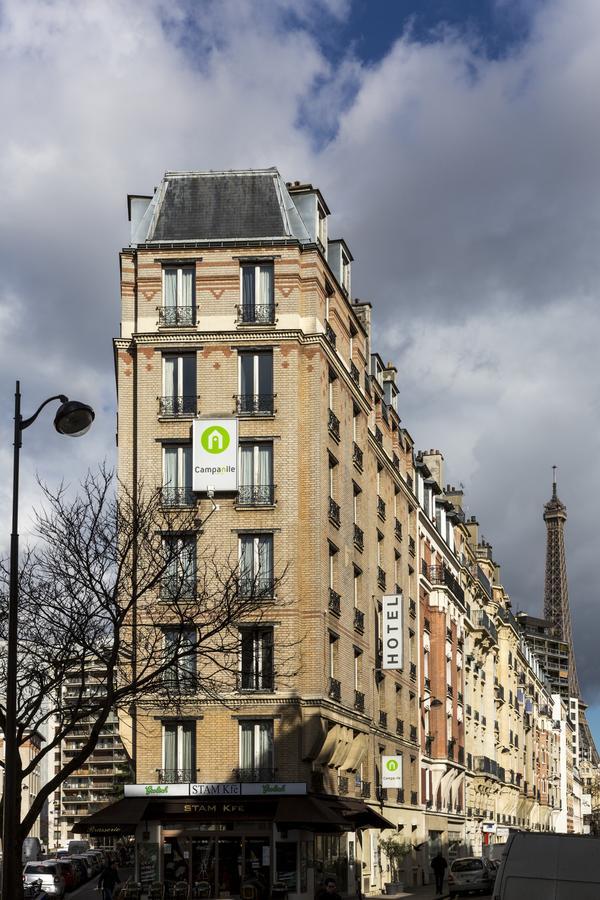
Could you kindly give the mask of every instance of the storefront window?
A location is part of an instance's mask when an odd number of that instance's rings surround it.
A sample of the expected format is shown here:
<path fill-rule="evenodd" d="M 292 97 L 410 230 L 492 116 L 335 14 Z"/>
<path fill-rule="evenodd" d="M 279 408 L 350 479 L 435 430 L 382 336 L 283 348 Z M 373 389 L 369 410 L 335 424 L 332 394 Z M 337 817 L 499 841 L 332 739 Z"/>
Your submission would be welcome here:
<path fill-rule="evenodd" d="M 348 859 L 346 849 L 346 835 L 330 835 L 315 835 L 314 844 L 315 887 L 320 887 L 326 877 L 332 876 L 336 879 L 338 893 L 346 893 L 348 889 L 347 879 L 348 865 Z"/>
<path fill-rule="evenodd" d="M 297 842 L 277 842 L 276 847 L 276 873 L 277 881 L 285 883 L 288 892 L 297 892 Z"/>

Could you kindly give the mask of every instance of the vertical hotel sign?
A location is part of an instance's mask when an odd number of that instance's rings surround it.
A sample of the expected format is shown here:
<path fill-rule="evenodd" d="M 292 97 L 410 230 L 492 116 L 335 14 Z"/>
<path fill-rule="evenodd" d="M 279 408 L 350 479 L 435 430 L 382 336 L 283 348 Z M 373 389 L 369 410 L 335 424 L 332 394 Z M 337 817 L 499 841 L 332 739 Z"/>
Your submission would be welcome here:
<path fill-rule="evenodd" d="M 219 493 L 237 491 L 238 439 L 237 418 L 219 418 L 217 419 L 197 419 L 193 421 L 192 488 L 194 492 L 206 493 L 210 490 Z"/>
<path fill-rule="evenodd" d="M 382 600 L 382 632 L 383 654 L 382 669 L 401 669 L 403 665 L 403 618 L 402 593 L 393 595 L 383 595 Z"/>

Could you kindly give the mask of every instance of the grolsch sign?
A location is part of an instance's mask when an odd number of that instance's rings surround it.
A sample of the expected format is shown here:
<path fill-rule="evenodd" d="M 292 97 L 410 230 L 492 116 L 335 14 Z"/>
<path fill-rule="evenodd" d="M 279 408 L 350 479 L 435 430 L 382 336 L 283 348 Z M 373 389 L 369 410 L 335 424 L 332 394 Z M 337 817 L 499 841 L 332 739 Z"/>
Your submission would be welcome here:
<path fill-rule="evenodd" d="M 403 620 L 402 593 L 391 595 L 383 595 L 382 600 L 382 634 L 383 652 L 382 669 L 401 669 L 403 665 Z"/>

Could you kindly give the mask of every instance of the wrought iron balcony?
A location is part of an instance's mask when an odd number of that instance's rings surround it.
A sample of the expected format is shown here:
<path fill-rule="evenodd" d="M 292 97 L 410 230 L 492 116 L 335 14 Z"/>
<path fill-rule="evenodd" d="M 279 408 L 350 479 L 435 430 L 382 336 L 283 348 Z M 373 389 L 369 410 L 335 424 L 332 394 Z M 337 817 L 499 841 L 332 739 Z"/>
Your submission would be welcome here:
<path fill-rule="evenodd" d="M 362 529 L 356 524 L 354 524 L 354 543 L 358 550 L 363 551 L 364 547 L 364 533 Z"/>
<path fill-rule="evenodd" d="M 414 557 L 416 553 L 416 547 L 414 539 L 415 538 L 409 537 L 408 541 L 408 545 L 409 553 L 412 557 Z"/>
<path fill-rule="evenodd" d="M 447 567 L 443 566 L 430 566 L 428 578 L 431 584 L 442 585 L 449 589 L 456 599 L 462 604 L 464 604 L 464 591 L 457 580 Z"/>
<path fill-rule="evenodd" d="M 196 315 L 196 310 L 194 305 L 186 306 L 166 306 L 159 308 L 159 325 L 163 327 L 187 327 L 195 325 Z"/>
<path fill-rule="evenodd" d="M 387 712 L 382 710 L 380 710 L 379 715 L 379 723 L 380 727 L 385 728 L 387 728 L 388 719 Z"/>
<path fill-rule="evenodd" d="M 411 805 L 416 806 L 418 803 L 418 797 L 417 792 L 413 791 L 412 793 L 411 791 Z"/>
<path fill-rule="evenodd" d="M 357 444 L 356 442 L 353 442 L 353 463 L 358 470 L 361 471 L 363 470 L 363 452 Z"/>
<path fill-rule="evenodd" d="M 333 498 L 329 497 L 329 511 L 328 513 L 330 521 L 337 527 L 341 526 L 340 525 L 340 507 Z"/>
<path fill-rule="evenodd" d="M 459 764 L 464 765 L 465 759 L 465 751 L 464 746 L 459 746 L 458 751 L 458 755 L 457 760 Z"/>
<path fill-rule="evenodd" d="M 500 704 L 505 703 L 505 695 L 504 686 L 500 684 L 495 684 L 494 691 L 495 689 L 495 700 Z"/>
<path fill-rule="evenodd" d="M 452 698 L 454 693 L 452 684 L 451 686 L 449 683 L 447 686 L 447 696 L 450 698 Z"/>
<path fill-rule="evenodd" d="M 239 589 L 240 595 L 244 597 L 265 598 L 272 598 L 274 595 L 275 581 L 273 575 L 266 575 L 257 574 L 254 578 L 250 577 L 242 576 L 239 581 Z"/>
<path fill-rule="evenodd" d="M 179 396 L 171 395 L 159 397 L 159 415 L 166 418 L 172 418 L 192 416 L 196 416 L 198 409 L 198 403 L 199 397 L 196 395 L 181 395 Z"/>
<path fill-rule="evenodd" d="M 377 498 L 377 513 L 379 517 L 384 521 L 386 517 L 386 505 L 384 500 L 379 496 Z"/>
<path fill-rule="evenodd" d="M 249 783 L 272 782 L 276 780 L 277 774 L 277 769 L 272 767 L 243 767 L 241 768 L 234 768 L 232 771 L 234 781 L 245 783 Z"/>
<path fill-rule="evenodd" d="M 361 783 L 361 788 L 360 793 L 361 797 L 366 799 L 371 797 L 371 783 L 364 781 Z"/>
<path fill-rule="evenodd" d="M 239 324 L 273 324 L 275 321 L 275 304 L 240 304 L 237 308 L 237 320 Z"/>
<path fill-rule="evenodd" d="M 376 789 L 376 794 L 377 800 L 381 803 L 387 801 L 388 797 L 388 789 L 379 785 Z"/>
<path fill-rule="evenodd" d="M 274 691 L 274 674 L 272 670 L 269 671 L 257 672 L 252 669 L 245 671 L 243 669 L 238 678 L 238 690 L 245 691 L 252 691 L 256 692 L 265 691 Z"/>
<path fill-rule="evenodd" d="M 413 618 L 417 617 L 416 616 L 416 603 L 414 599 L 409 598 L 409 603 L 408 607 L 409 615 Z"/>
<path fill-rule="evenodd" d="M 476 612 L 475 623 L 476 628 L 486 633 L 493 643 L 497 643 L 498 639 L 497 629 L 490 617 L 483 609 Z"/>
<path fill-rule="evenodd" d="M 334 439 L 339 442 L 340 438 L 340 434 L 339 429 L 340 423 L 338 418 L 330 408 L 328 411 L 328 428 L 329 432 Z"/>
<path fill-rule="evenodd" d="M 399 736 L 404 734 L 404 721 L 401 719 L 397 718 L 396 721 L 396 732 Z"/>
<path fill-rule="evenodd" d="M 166 575 L 161 581 L 160 592 L 161 599 L 169 601 L 175 601 L 179 599 L 193 599 L 196 595 L 197 587 L 196 578 L 182 575 L 180 576 L 175 575 L 171 576 Z"/>
<path fill-rule="evenodd" d="M 341 697 L 341 682 L 333 678 L 330 678 L 329 687 L 329 696 L 332 700 L 340 701 Z"/>
<path fill-rule="evenodd" d="M 394 533 L 395 537 L 398 541 L 402 541 L 403 537 L 402 529 L 402 525 L 400 521 L 395 517 L 394 526 Z"/>
<path fill-rule="evenodd" d="M 274 415 L 274 394 L 240 394 L 236 396 L 236 410 L 239 415 Z"/>
<path fill-rule="evenodd" d="M 392 454 L 392 464 L 395 469 L 400 470 L 400 460 L 398 456 L 394 451 Z"/>
<path fill-rule="evenodd" d="M 410 729 L 410 740 L 414 742 L 417 740 L 417 727 L 411 724 Z"/>
<path fill-rule="evenodd" d="M 327 320 L 325 323 L 325 336 L 328 341 L 334 349 L 336 346 L 336 334 L 332 327 Z"/>
<path fill-rule="evenodd" d="M 349 781 L 347 776 L 338 776 L 338 793 L 341 795 L 347 795 L 349 788 Z"/>
<path fill-rule="evenodd" d="M 375 441 L 381 446 L 383 446 L 383 434 L 381 430 L 380 430 L 378 426 L 375 426 Z"/>
<path fill-rule="evenodd" d="M 190 487 L 161 487 L 161 502 L 163 507 L 189 507 L 194 505 L 195 501 L 194 493 Z"/>
<path fill-rule="evenodd" d="M 350 361 L 350 376 L 355 384 L 359 385 L 360 381 L 360 375 L 358 367 L 354 363 L 353 361 Z"/>
<path fill-rule="evenodd" d="M 198 770 L 194 768 L 184 769 L 161 769 L 156 769 L 157 775 L 157 780 L 158 784 L 174 784 L 197 783 L 198 779 Z"/>
<path fill-rule="evenodd" d="M 398 790 L 397 788 L 397 802 L 400 803 L 404 803 L 405 801 L 405 792 L 403 788 L 399 788 Z"/>
<path fill-rule="evenodd" d="M 272 506 L 274 503 L 275 485 L 271 484 L 263 485 L 243 485 L 239 487 L 237 502 L 239 506 Z"/>
<path fill-rule="evenodd" d="M 415 663 L 410 663 L 409 671 L 410 679 L 414 681 L 416 681 L 417 670 L 416 665 Z"/>
<path fill-rule="evenodd" d="M 379 566 L 377 568 L 377 581 L 380 588 L 385 589 L 386 583 L 386 574 L 384 570 Z"/>
<path fill-rule="evenodd" d="M 357 711 L 363 712 L 364 710 L 365 700 L 364 693 L 357 690 L 355 690 L 354 707 Z"/>
<path fill-rule="evenodd" d="M 362 634 L 364 631 L 364 612 L 356 608 L 354 610 L 354 629 Z"/>
<path fill-rule="evenodd" d="M 340 616 L 341 610 L 341 595 L 331 588 L 329 590 L 329 601 L 328 605 L 330 612 L 337 616 Z"/>

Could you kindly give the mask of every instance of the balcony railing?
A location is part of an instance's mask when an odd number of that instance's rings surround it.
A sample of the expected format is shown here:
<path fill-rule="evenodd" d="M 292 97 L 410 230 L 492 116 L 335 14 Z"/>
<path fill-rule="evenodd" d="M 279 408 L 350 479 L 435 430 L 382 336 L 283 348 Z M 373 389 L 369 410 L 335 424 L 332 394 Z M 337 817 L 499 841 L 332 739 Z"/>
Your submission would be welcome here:
<path fill-rule="evenodd" d="M 409 553 L 412 557 L 414 557 L 416 552 L 416 547 L 414 538 L 410 537 L 409 537 L 408 541 L 408 545 Z"/>
<path fill-rule="evenodd" d="M 399 736 L 404 734 L 404 721 L 401 719 L 397 718 L 396 721 L 396 732 Z"/>
<path fill-rule="evenodd" d="M 377 581 L 380 588 L 385 589 L 386 583 L 386 574 L 384 570 L 379 566 L 377 568 Z"/>
<path fill-rule="evenodd" d="M 171 418 L 191 416 L 196 416 L 198 409 L 198 401 L 199 399 L 197 395 L 187 395 L 177 396 L 172 395 L 168 396 L 163 396 L 159 398 L 159 415 L 166 418 Z"/>
<path fill-rule="evenodd" d="M 375 441 L 381 446 L 383 446 L 383 434 L 381 430 L 380 430 L 378 426 L 375 426 Z"/>
<path fill-rule="evenodd" d="M 393 467 L 397 470 L 400 470 L 400 460 L 398 456 L 394 451 L 392 454 L 392 463 Z"/>
<path fill-rule="evenodd" d="M 270 598 L 274 597 L 275 581 L 273 574 L 259 574 L 253 577 L 242 575 L 239 581 L 239 592 L 242 597 L 266 598 Z"/>
<path fill-rule="evenodd" d="M 364 618 L 365 620 L 364 612 L 356 608 L 354 610 L 354 629 L 362 634 L 364 631 Z"/>
<path fill-rule="evenodd" d="M 363 781 L 361 784 L 360 794 L 362 798 L 370 798 L 371 794 L 371 783 L 369 782 Z"/>
<path fill-rule="evenodd" d="M 350 376 L 355 384 L 359 385 L 360 381 L 360 375 L 358 367 L 354 363 L 353 361 L 350 361 Z"/>
<path fill-rule="evenodd" d="M 172 576 L 166 576 L 161 580 L 160 593 L 161 598 L 165 600 L 190 599 L 196 596 L 197 586 L 196 577 L 178 576 L 174 575 Z"/>
<path fill-rule="evenodd" d="M 328 340 L 332 347 L 336 348 L 336 334 L 329 322 L 325 321 L 325 336 L 327 340 Z"/>
<path fill-rule="evenodd" d="M 475 624 L 477 628 L 487 633 L 494 643 L 497 643 L 498 639 L 497 630 L 489 615 L 483 610 L 476 611 Z"/>
<path fill-rule="evenodd" d="M 403 536 L 402 531 L 402 525 L 400 521 L 395 517 L 394 526 L 394 533 L 395 537 L 398 541 L 402 541 Z"/>
<path fill-rule="evenodd" d="M 194 768 L 184 769 L 167 769 L 157 769 L 157 782 L 160 784 L 182 784 L 197 783 L 198 779 L 198 770 Z"/>
<path fill-rule="evenodd" d="M 328 411 L 328 428 L 329 432 L 335 440 L 339 442 L 340 438 L 340 433 L 339 429 L 340 423 L 338 418 L 330 408 Z"/>
<path fill-rule="evenodd" d="M 364 693 L 357 690 L 355 690 L 354 704 L 354 708 L 358 711 L 362 712 L 364 711 L 365 699 Z"/>
<path fill-rule="evenodd" d="M 505 695 L 504 686 L 497 683 L 494 688 L 495 692 L 495 698 L 500 704 L 504 703 L 505 699 Z"/>
<path fill-rule="evenodd" d="M 328 604 L 330 612 L 337 616 L 340 616 L 341 610 L 341 595 L 331 588 L 330 587 L 329 594 L 329 604 Z"/>
<path fill-rule="evenodd" d="M 238 495 L 237 502 L 239 506 L 247 506 L 251 507 L 260 506 L 272 506 L 274 503 L 275 485 L 271 484 L 263 485 L 243 485 L 238 488 Z"/>
<path fill-rule="evenodd" d="M 237 308 L 237 320 L 239 324 L 273 324 L 275 320 L 275 304 L 240 304 Z"/>
<path fill-rule="evenodd" d="M 380 710 L 379 715 L 379 723 L 380 727 L 385 728 L 387 728 L 388 720 L 387 712 Z"/>
<path fill-rule="evenodd" d="M 404 803 L 405 801 L 405 792 L 403 788 L 399 788 L 397 791 L 397 802 L 400 803 Z"/>
<path fill-rule="evenodd" d="M 189 507 L 194 505 L 195 501 L 194 493 L 190 487 L 163 487 L 161 490 L 161 502 L 163 507 Z"/>
<path fill-rule="evenodd" d="M 358 550 L 363 551 L 364 547 L 364 533 L 362 529 L 356 524 L 354 524 L 354 544 Z"/>
<path fill-rule="evenodd" d="M 187 306 L 167 306 L 159 308 L 159 325 L 163 327 L 183 327 L 195 325 L 196 311 L 195 306 L 189 305 Z"/>
<path fill-rule="evenodd" d="M 414 742 L 415 741 L 417 740 L 417 727 L 411 724 L 410 729 L 410 740 Z"/>
<path fill-rule="evenodd" d="M 457 580 L 446 566 L 429 566 L 428 577 L 431 584 L 442 585 L 448 588 L 457 600 L 464 605 L 464 591 Z"/>
<path fill-rule="evenodd" d="M 414 599 L 410 598 L 409 599 L 408 609 L 410 617 L 415 618 L 416 616 L 416 603 Z"/>
<path fill-rule="evenodd" d="M 341 795 L 347 795 L 349 788 L 349 780 L 347 776 L 338 776 L 338 793 Z"/>
<path fill-rule="evenodd" d="M 377 513 L 379 517 L 384 521 L 386 517 L 386 505 L 384 500 L 379 496 L 377 498 Z"/>
<path fill-rule="evenodd" d="M 332 700 L 340 701 L 341 697 L 341 683 L 336 679 L 331 677 L 329 683 L 329 696 Z"/>
<path fill-rule="evenodd" d="M 238 782 L 249 783 L 272 782 L 276 780 L 277 774 L 277 769 L 270 767 L 242 767 L 232 769 L 233 779 Z"/>
<path fill-rule="evenodd" d="M 387 801 L 388 797 L 388 789 L 381 786 L 377 786 L 376 790 L 376 794 L 377 800 L 381 803 Z"/>
<path fill-rule="evenodd" d="M 353 441 L 353 463 L 358 470 L 361 471 L 363 470 L 363 452 L 359 446 Z"/>
<path fill-rule="evenodd" d="M 274 411 L 274 394 L 241 394 L 236 396 L 236 410 L 239 415 L 273 415 Z"/>
<path fill-rule="evenodd" d="M 417 792 L 413 791 L 412 793 L 411 791 L 411 805 L 416 806 L 418 803 L 418 797 Z"/>
<path fill-rule="evenodd" d="M 409 671 L 410 679 L 414 681 L 416 681 L 417 670 L 416 665 L 415 663 L 410 663 Z"/>
<path fill-rule="evenodd" d="M 340 507 L 333 498 L 329 497 L 329 511 L 328 513 L 330 521 L 337 527 L 341 526 L 340 525 Z"/>

